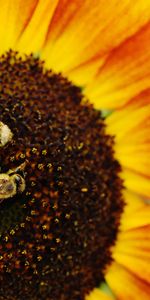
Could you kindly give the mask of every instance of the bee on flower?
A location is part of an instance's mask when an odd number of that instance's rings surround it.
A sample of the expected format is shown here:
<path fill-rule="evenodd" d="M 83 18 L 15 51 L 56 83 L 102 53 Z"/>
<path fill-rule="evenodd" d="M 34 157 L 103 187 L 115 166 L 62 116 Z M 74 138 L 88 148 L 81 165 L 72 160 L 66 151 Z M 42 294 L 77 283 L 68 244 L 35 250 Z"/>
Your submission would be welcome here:
<path fill-rule="evenodd" d="M 149 204 L 150 188 L 149 181 L 150 171 L 150 142 L 149 138 L 150 118 L 150 2 L 139 0 L 134 3 L 130 1 L 104 0 L 53 0 L 8 1 L 0 0 L 1 11 L 0 48 L 0 299 L 11 300 L 34 299 L 39 300 L 148 300 L 150 292 L 150 259 L 149 255 L 150 245 L 150 208 Z"/>

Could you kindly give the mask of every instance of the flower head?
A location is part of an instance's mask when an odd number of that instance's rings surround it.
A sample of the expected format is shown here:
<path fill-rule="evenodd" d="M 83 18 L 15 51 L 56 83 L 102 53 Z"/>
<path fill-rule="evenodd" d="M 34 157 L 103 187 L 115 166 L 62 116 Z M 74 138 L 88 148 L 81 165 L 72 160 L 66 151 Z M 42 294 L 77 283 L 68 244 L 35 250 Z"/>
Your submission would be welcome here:
<path fill-rule="evenodd" d="M 150 111 L 149 88 L 149 45 L 150 26 L 148 22 L 150 17 L 149 10 L 150 3 L 139 0 L 134 4 L 128 2 L 108 1 L 107 7 L 105 1 L 56 1 L 16 1 L 12 3 L 0 1 L 2 9 L 0 38 L 4 41 L 0 47 L 0 211 L 0 296 L 4 299 L 44 299 L 78 300 L 149 299 L 149 273 L 148 268 L 150 243 L 148 239 L 150 210 L 148 200 L 150 189 L 148 180 L 149 174 L 149 115 Z M 5 25 L 7 14 L 7 27 Z"/>

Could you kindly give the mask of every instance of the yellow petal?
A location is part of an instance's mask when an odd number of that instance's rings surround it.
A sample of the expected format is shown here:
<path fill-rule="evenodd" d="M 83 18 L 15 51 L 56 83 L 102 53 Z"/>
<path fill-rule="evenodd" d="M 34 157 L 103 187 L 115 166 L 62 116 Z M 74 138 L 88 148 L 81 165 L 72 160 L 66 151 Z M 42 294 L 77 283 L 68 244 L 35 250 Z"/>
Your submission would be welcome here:
<path fill-rule="evenodd" d="M 141 138 L 141 133 L 145 129 L 149 130 L 150 129 L 150 125 L 148 121 L 150 118 L 150 88 L 131 100 L 124 106 L 120 109 L 116 111 L 115 111 L 108 117 L 106 121 L 107 123 L 108 129 L 107 129 L 110 134 L 115 134 L 117 143 L 123 143 L 128 146 L 132 141 L 132 139 L 134 143 L 131 144 L 131 146 L 134 145 L 135 141 L 139 142 L 138 141 L 138 136 Z M 147 130 L 147 136 L 146 134 L 143 138 L 143 142 L 147 139 L 148 141 L 149 136 Z M 141 139 L 139 139 L 140 142 L 142 142 Z M 140 125 L 142 124 L 143 126 Z"/>
<path fill-rule="evenodd" d="M 28 24 L 29 23 L 35 8 L 38 1 L 36 0 L 25 0 L 27 1 L 17 0 L 12 1 L 10 0 L 0 0 L 0 20 L 1 24 L 0 29 L 0 39 L 1 43 L 0 48 L 0 53 L 2 53 L 7 50 L 14 47 L 17 40 L 24 30 L 25 28 Z M 30 41 L 32 37 L 30 35 Z"/>
<path fill-rule="evenodd" d="M 135 195 L 130 193 L 129 191 L 125 191 L 124 196 L 126 203 L 124 211 L 121 217 L 121 221 L 119 234 L 118 234 L 116 243 L 112 248 L 112 258 L 119 264 L 123 266 L 131 272 L 145 281 L 150 282 L 150 238 L 150 206 L 144 202 L 141 198 Z"/>
<path fill-rule="evenodd" d="M 132 273 L 130 272 L 125 268 L 118 264 L 114 262 L 109 268 L 107 273 L 106 276 L 105 275 L 108 284 L 116 296 L 118 300 L 149 300 L 150 291 L 150 287 L 147 283 L 140 279 Z"/>
<path fill-rule="evenodd" d="M 142 244 L 142 241 L 148 239 L 149 241 L 150 237 L 149 238 L 150 230 L 150 225 L 146 225 L 146 226 L 136 228 L 128 229 L 130 230 L 121 231 L 118 238 L 121 241 L 128 241 L 129 239 L 130 243 L 132 241 L 133 243 L 137 243 L 138 242 Z"/>
<path fill-rule="evenodd" d="M 150 207 L 149 205 L 145 205 L 145 207 L 138 211 L 133 215 L 132 213 L 129 215 L 123 214 L 121 221 L 121 228 L 123 228 L 125 230 L 136 227 L 140 226 L 144 226 L 149 224 L 150 220 Z"/>
<path fill-rule="evenodd" d="M 102 57 L 105 57 L 112 48 L 116 47 L 124 40 L 137 32 L 141 26 L 145 25 L 149 19 L 150 15 L 150 1 L 137 0 L 135 3 L 128 1 L 108 0 L 106 6 L 106 1 L 102 0 L 93 0 L 95 1 L 88 0 L 84 1 L 76 0 L 64 0 L 59 2 L 54 14 L 53 18 L 49 26 L 47 37 L 43 51 L 43 57 L 47 62 L 47 66 L 52 68 L 57 71 L 63 71 L 73 79 L 76 83 L 81 85 L 85 84 L 85 76 L 87 81 L 89 81 L 93 75 L 94 70 L 90 73 L 86 67 L 86 65 L 92 61 L 95 64 L 95 73 L 98 67 L 98 60 L 96 64 L 95 61 L 100 59 L 100 66 Z M 80 77 L 80 82 L 78 79 L 79 69 L 82 74 Z"/>
<path fill-rule="evenodd" d="M 117 259 L 116 258 L 116 256 L 120 254 L 123 255 L 127 255 L 137 257 L 144 259 L 149 258 L 150 260 L 150 230 L 150 224 L 149 226 L 145 226 L 141 227 L 138 228 L 138 232 L 139 236 L 137 236 L 137 227 L 136 229 L 128 230 L 125 232 L 120 232 L 118 236 L 116 244 L 113 251 L 113 258 Z M 134 235 L 135 233 L 135 237 Z M 147 233 L 147 237 L 146 235 Z"/>
<path fill-rule="evenodd" d="M 59 0 L 52 0 L 54 1 L 46 0 L 39 0 L 37 4 L 31 19 L 30 21 L 24 30 L 18 41 L 16 45 L 16 49 L 22 52 L 28 53 L 35 52 L 39 52 L 41 49 L 45 41 L 49 25 L 53 16 L 53 14 L 57 5 L 58 1 Z"/>
<path fill-rule="evenodd" d="M 139 211 L 145 207 L 147 207 L 147 205 L 140 196 L 136 195 L 135 193 L 131 193 L 130 191 L 125 189 L 123 192 L 123 194 L 124 200 L 126 204 L 124 208 L 124 214 L 127 216 L 133 214 L 133 216 L 135 212 Z"/>
<path fill-rule="evenodd" d="M 126 190 L 123 194 L 126 205 L 125 204 L 124 210 L 121 216 L 120 225 L 121 235 L 122 233 L 122 232 L 133 229 L 133 228 L 137 228 L 142 226 L 146 226 L 150 225 L 150 205 L 144 202 L 144 200 L 140 197 Z"/>
<path fill-rule="evenodd" d="M 106 61 L 104 65 L 100 68 L 91 84 L 87 88 L 85 92 L 88 97 L 90 98 L 97 108 L 113 108 L 120 107 L 125 104 L 128 100 L 137 95 L 142 91 L 149 87 L 150 77 L 150 49 L 149 45 L 150 35 L 150 22 L 145 26 L 140 31 L 124 42 L 111 52 Z"/>
<path fill-rule="evenodd" d="M 119 161 L 122 167 L 123 171 L 123 177 L 126 181 L 125 183 L 127 187 L 139 193 L 149 196 L 150 189 L 150 185 L 148 183 L 148 177 L 150 177 L 150 140 L 149 136 L 150 130 L 150 90 L 146 90 L 146 91 L 134 98 L 121 109 L 116 111 L 112 114 L 106 119 L 108 133 L 115 136 L 115 143 L 114 148 L 116 157 Z M 139 186 L 139 180 L 141 180 L 141 184 Z M 143 174 L 143 178 L 141 178 Z"/>
<path fill-rule="evenodd" d="M 136 228 L 131 228 L 124 231 L 121 231 L 118 235 L 116 244 L 112 249 L 112 253 L 120 253 L 124 254 L 133 255 L 140 257 L 144 259 L 146 258 L 150 258 L 150 224 L 148 225 Z"/>
<path fill-rule="evenodd" d="M 87 297 L 86 295 L 86 300 L 112 300 L 115 299 L 110 296 L 106 294 L 99 289 L 94 289 Z"/>
<path fill-rule="evenodd" d="M 113 254 L 113 258 L 114 258 L 116 262 L 120 264 L 130 271 L 143 280 L 148 281 L 146 282 L 150 283 L 150 257 L 147 257 L 145 254 L 145 257 L 141 257 L 136 256 L 137 254 L 135 249 L 135 254 L 120 253 L 118 252 Z M 144 253 L 143 254 L 144 256 Z"/>
<path fill-rule="evenodd" d="M 150 205 L 145 203 L 144 202 L 141 198 L 136 195 L 133 194 L 128 191 L 125 191 L 124 193 L 124 197 L 126 204 L 124 208 L 124 212 L 122 214 L 120 224 L 121 222 L 120 227 L 121 231 L 131 230 L 131 229 L 140 227 L 150 225 Z"/>
<path fill-rule="evenodd" d="M 123 171 L 120 176 L 121 176 L 124 182 L 125 187 L 129 190 L 136 193 L 146 197 L 149 198 L 150 194 L 150 181 L 148 177 L 143 176 L 143 174 L 133 172 L 132 170 L 127 169 L 123 168 Z"/>
<path fill-rule="evenodd" d="M 85 63 L 81 63 L 80 65 L 76 67 L 71 70 L 64 72 L 67 77 L 69 77 L 69 79 L 79 86 L 86 86 L 91 79 L 92 78 L 94 78 L 96 72 L 99 68 L 99 67 L 103 65 L 108 55 L 107 54 L 100 57 L 101 56 L 97 56 L 89 60 Z"/>

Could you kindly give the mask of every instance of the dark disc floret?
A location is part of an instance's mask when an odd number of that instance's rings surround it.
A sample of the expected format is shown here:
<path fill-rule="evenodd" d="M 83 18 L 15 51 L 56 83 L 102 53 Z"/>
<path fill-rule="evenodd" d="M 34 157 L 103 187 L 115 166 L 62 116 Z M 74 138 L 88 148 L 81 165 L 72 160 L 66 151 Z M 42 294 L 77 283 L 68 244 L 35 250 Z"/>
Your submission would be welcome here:
<path fill-rule="evenodd" d="M 0 204 L 0 299 L 12 300 L 43 300 L 84 300 L 86 295 L 103 281 L 106 268 L 111 262 L 111 246 L 116 242 L 121 213 L 123 209 L 122 190 L 122 182 L 119 176 L 120 166 L 114 155 L 113 147 L 114 143 L 114 138 L 106 134 L 104 120 L 101 115 L 83 96 L 80 88 L 75 86 L 60 74 L 45 70 L 43 63 L 32 55 L 21 58 L 17 53 L 10 51 L 0 57 L 0 121 L 7 125 L 13 134 L 12 140 L 5 145 L 0 147 L 0 173 L 6 173 L 23 165 L 23 171 L 18 171 L 25 182 L 25 189 Z"/>

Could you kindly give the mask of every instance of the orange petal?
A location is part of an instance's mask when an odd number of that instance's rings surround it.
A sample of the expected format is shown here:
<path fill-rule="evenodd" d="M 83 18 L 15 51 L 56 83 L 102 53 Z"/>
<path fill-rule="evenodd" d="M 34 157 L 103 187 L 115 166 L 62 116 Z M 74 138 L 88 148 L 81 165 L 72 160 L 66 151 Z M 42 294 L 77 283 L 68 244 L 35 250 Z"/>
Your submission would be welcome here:
<path fill-rule="evenodd" d="M 70 75 L 70 77 L 77 83 L 81 85 L 85 84 L 85 76 L 87 80 L 91 79 L 91 73 L 87 74 L 88 70 L 85 65 L 91 62 L 95 63 L 95 71 L 97 70 L 99 58 L 101 63 L 101 58 L 106 56 L 111 49 L 119 45 L 124 40 L 137 32 L 141 26 L 147 23 L 150 17 L 150 1 L 137 0 L 135 3 L 128 1 L 108 0 L 106 6 L 106 1 L 102 0 L 101 1 L 97 0 L 92 1 L 90 0 L 83 1 L 77 0 L 61 0 L 58 4 L 48 30 L 47 38 L 43 52 L 43 58 L 45 58 L 47 62 L 47 66 L 53 68 L 58 71 L 62 71 Z M 79 69 L 83 77 L 78 80 Z M 93 69 L 92 74 L 93 76 L 94 71 Z"/>
<path fill-rule="evenodd" d="M 0 20 L 1 24 L 0 29 L 0 38 L 1 42 L 0 49 L 0 53 L 4 52 L 10 48 L 14 48 L 14 46 L 18 38 L 21 34 L 24 29 L 30 21 L 38 0 L 25 0 L 27 1 L 17 0 L 12 1 L 10 0 L 0 0 Z M 30 41 L 32 39 L 31 35 L 30 37 Z"/>
<path fill-rule="evenodd" d="M 149 300 L 150 291 L 150 287 L 146 282 L 141 280 L 132 273 L 130 272 L 125 268 L 118 264 L 114 262 L 109 268 L 107 273 L 106 276 L 105 275 L 108 284 L 116 296 L 118 300 Z"/>
<path fill-rule="evenodd" d="M 94 289 L 88 296 L 87 295 L 85 299 L 88 300 L 113 300 L 114 298 L 101 291 L 100 289 Z"/>
<path fill-rule="evenodd" d="M 86 91 L 86 95 L 88 95 L 97 108 L 112 108 L 120 107 L 130 99 L 144 90 L 149 87 L 150 83 L 150 49 L 149 45 L 150 37 L 150 23 L 149 23 L 132 37 L 128 39 L 111 52 L 107 59 L 105 63 L 99 70 L 95 78 L 87 88 Z"/>
<path fill-rule="evenodd" d="M 16 47 L 19 51 L 27 53 L 35 52 L 39 52 L 41 49 L 45 40 L 47 33 L 48 27 L 51 21 L 54 12 L 58 2 L 58 0 L 52 0 L 54 1 L 47 0 L 41 1 L 43 0 L 39 1 L 38 2 L 36 8 L 33 14 L 32 13 L 32 18 L 24 30 L 17 43 Z"/>

